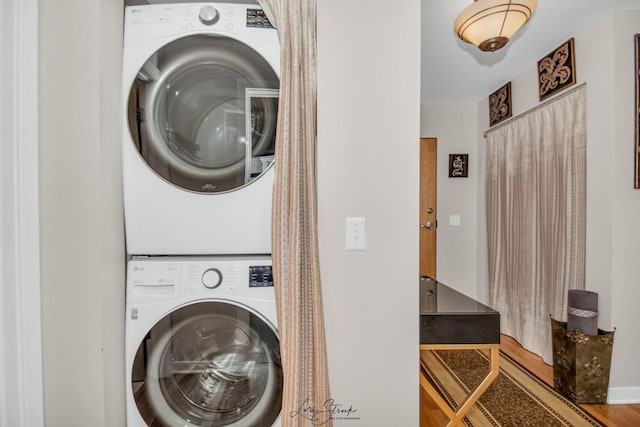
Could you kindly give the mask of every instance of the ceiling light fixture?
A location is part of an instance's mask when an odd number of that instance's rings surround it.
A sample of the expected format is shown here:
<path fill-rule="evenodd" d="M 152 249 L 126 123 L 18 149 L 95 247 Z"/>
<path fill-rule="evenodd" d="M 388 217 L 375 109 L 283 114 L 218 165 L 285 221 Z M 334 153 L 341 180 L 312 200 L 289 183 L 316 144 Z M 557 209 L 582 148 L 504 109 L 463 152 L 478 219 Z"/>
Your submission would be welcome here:
<path fill-rule="evenodd" d="M 475 0 L 473 4 L 464 9 L 455 20 L 454 29 L 460 39 L 468 43 L 476 45 L 480 50 L 493 52 L 505 46 L 511 37 L 523 26 L 527 23 L 537 6 L 537 0 Z"/>

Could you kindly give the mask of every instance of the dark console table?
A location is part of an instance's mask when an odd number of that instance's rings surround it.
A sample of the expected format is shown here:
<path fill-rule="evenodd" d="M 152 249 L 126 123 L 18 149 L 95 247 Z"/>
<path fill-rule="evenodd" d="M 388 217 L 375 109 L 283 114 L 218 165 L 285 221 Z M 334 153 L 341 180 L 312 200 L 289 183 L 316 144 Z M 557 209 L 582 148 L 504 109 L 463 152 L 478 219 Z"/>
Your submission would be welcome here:
<path fill-rule="evenodd" d="M 420 290 L 420 350 L 489 350 L 490 371 L 476 389 L 471 392 L 457 410 L 452 409 L 427 378 L 421 356 L 421 369 L 420 384 L 451 421 L 446 426 L 453 426 L 461 424 L 463 418 L 499 373 L 500 316 L 498 312 L 447 286 L 428 277 L 421 277 L 419 282 Z"/>

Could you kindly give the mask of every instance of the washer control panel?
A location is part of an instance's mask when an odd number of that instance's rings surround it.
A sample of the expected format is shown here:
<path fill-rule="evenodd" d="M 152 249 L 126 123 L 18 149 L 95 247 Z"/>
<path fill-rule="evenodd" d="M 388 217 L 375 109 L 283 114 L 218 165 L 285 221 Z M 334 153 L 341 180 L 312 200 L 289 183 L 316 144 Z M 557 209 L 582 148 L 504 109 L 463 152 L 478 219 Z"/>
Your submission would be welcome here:
<path fill-rule="evenodd" d="M 272 266 L 270 265 L 262 265 L 258 266 L 249 266 L 249 288 L 260 287 L 273 287 L 274 285 L 273 281 Z"/>
<path fill-rule="evenodd" d="M 270 256 L 247 257 L 195 257 L 191 258 L 165 257 L 150 258 L 146 257 L 137 257 L 128 262 L 127 283 L 127 303 L 143 303 L 167 300 L 183 297 L 242 297 L 262 299 L 273 299 L 274 281 Z"/>

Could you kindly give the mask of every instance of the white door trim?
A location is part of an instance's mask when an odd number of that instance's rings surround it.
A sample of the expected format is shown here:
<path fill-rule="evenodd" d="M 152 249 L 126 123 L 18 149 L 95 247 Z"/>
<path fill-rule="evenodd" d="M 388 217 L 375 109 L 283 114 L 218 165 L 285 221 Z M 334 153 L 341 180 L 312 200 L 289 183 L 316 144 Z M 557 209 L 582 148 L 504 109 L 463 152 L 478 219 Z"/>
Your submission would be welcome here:
<path fill-rule="evenodd" d="M 0 201 L 0 278 L 0 378 L 0 426 L 39 427 L 44 425 L 41 326 L 39 233 L 38 110 L 38 0 L 3 0 L 0 4 L 0 50 L 3 59 L 0 65 L 0 77 L 4 83 L 0 87 L 0 183 L 2 189 Z"/>

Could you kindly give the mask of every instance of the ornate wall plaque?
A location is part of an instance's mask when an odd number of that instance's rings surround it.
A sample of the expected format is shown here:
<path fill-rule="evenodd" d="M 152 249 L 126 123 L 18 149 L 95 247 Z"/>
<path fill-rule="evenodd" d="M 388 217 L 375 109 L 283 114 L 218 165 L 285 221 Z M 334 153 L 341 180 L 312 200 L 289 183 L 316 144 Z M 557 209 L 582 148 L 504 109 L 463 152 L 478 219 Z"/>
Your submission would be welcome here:
<path fill-rule="evenodd" d="M 635 165 L 634 188 L 640 188 L 640 34 L 636 34 L 634 37 L 635 41 L 635 113 L 634 117 L 635 121 Z"/>
<path fill-rule="evenodd" d="M 576 75 L 574 53 L 574 39 L 572 38 L 538 61 L 538 74 L 539 96 L 540 101 L 572 85 L 576 82 Z"/>
<path fill-rule="evenodd" d="M 457 178 L 458 177 L 468 177 L 468 154 L 449 154 L 449 177 Z"/>
<path fill-rule="evenodd" d="M 509 82 L 498 89 L 489 96 L 489 103 L 490 127 L 512 116 L 511 91 L 511 82 Z"/>

